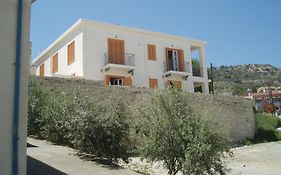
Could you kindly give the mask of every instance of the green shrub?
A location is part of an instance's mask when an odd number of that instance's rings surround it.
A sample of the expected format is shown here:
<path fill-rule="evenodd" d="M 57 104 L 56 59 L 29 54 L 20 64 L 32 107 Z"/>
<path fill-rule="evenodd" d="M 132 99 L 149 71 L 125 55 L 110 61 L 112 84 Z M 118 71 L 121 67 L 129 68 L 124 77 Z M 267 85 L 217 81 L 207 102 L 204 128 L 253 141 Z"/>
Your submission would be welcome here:
<path fill-rule="evenodd" d="M 42 128 L 45 124 L 45 118 L 44 120 L 45 115 L 44 113 L 46 106 L 49 106 L 49 93 L 45 90 L 39 85 L 37 84 L 33 78 L 31 78 L 29 82 L 29 89 L 28 108 L 28 134 L 36 136 L 38 138 L 42 138 Z"/>
<path fill-rule="evenodd" d="M 227 130 L 210 120 L 208 118 L 207 114 L 199 112 L 192 107 L 191 108 L 189 97 L 183 92 L 171 89 L 166 91 L 160 91 L 155 93 L 150 103 L 146 103 L 143 107 L 140 108 L 139 117 L 145 119 L 140 132 L 139 132 L 142 137 L 143 141 L 141 149 L 142 156 L 152 161 L 163 161 L 164 166 L 168 169 L 170 175 L 173 175 L 180 171 L 184 174 L 192 174 L 196 175 L 207 174 L 225 174 L 227 170 L 224 166 L 221 158 L 225 156 L 225 153 L 229 153 L 230 147 Z"/>
<path fill-rule="evenodd" d="M 129 120 L 130 112 L 123 99 L 117 95 L 113 95 L 102 100 L 95 98 L 91 98 L 87 96 L 83 89 L 75 89 L 67 91 L 59 90 L 49 90 L 45 89 L 39 85 L 33 80 L 31 80 L 29 86 L 29 108 L 28 130 L 29 135 L 34 135 L 40 138 L 51 141 L 57 144 L 67 145 L 76 148 L 81 151 L 92 155 L 98 158 L 105 158 L 111 161 L 120 158 L 127 160 L 131 149 Z"/>
<path fill-rule="evenodd" d="M 95 155 L 96 157 L 105 158 L 112 160 L 119 158 L 121 158 L 126 161 L 128 158 L 131 147 L 129 133 L 130 128 L 128 119 L 129 113 L 128 109 L 123 101 L 118 96 L 112 96 L 100 102 L 97 106 L 93 106 L 89 111 L 84 111 L 83 115 L 79 114 L 80 120 L 77 126 L 77 131 L 75 137 L 76 142 L 73 144 L 81 151 Z"/>
<path fill-rule="evenodd" d="M 281 127 L 281 119 L 275 116 L 263 113 L 259 113 L 256 117 L 256 122 L 257 130 L 255 136 L 255 137 L 252 141 L 255 143 L 272 141 L 276 141 L 281 140 L 281 133 L 277 131 L 276 132 L 276 128 Z"/>

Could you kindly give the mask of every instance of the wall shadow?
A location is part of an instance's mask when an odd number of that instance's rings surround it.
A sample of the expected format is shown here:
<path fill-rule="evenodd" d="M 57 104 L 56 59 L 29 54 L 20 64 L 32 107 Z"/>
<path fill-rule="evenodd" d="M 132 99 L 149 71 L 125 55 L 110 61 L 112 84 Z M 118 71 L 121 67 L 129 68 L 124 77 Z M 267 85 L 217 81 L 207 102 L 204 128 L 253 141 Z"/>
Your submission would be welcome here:
<path fill-rule="evenodd" d="M 52 167 L 44 163 L 29 156 L 27 156 L 27 175 L 67 175 L 67 174 Z"/>

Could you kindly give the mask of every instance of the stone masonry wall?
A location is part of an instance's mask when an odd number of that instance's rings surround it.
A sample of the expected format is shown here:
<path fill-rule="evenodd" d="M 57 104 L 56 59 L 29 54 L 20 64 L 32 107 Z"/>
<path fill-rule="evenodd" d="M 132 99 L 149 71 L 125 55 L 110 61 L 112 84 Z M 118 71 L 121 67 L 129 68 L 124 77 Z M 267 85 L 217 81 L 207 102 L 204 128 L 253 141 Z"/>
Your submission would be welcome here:
<path fill-rule="evenodd" d="M 200 94 L 188 93 L 190 97 L 192 105 L 198 109 L 204 109 L 210 113 L 216 120 L 227 126 L 230 130 L 231 139 L 235 142 L 239 142 L 247 138 L 253 138 L 255 131 L 255 122 L 254 101 L 237 97 L 231 97 L 212 95 Z M 95 81 L 79 79 L 72 79 L 49 77 L 36 77 L 36 81 L 42 85 L 48 88 L 60 88 L 70 90 L 73 88 L 80 88 L 88 94 L 98 98 L 106 98 L 107 95 L 113 94 L 119 94 L 123 96 L 133 104 L 130 105 L 135 105 L 139 103 L 142 99 L 150 98 L 152 90 L 148 89 L 138 88 L 114 87 L 113 86 L 105 87 L 102 81 Z"/>

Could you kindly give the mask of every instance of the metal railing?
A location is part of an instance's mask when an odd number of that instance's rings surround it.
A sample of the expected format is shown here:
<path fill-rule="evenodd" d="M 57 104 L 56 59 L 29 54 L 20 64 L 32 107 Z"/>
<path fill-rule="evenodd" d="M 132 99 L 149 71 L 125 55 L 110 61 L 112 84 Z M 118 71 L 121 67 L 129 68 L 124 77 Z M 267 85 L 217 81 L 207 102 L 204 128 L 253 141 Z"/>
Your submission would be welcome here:
<path fill-rule="evenodd" d="M 110 64 L 117 64 L 122 65 L 135 66 L 135 54 L 118 52 L 108 52 L 104 54 L 105 58 L 105 65 Z"/>
<path fill-rule="evenodd" d="M 188 62 L 184 61 L 183 64 L 182 66 L 179 62 L 178 62 L 174 64 L 171 60 L 171 62 L 168 62 L 164 61 L 164 72 L 171 71 L 175 71 L 184 72 L 191 73 L 191 66 L 190 62 Z"/>

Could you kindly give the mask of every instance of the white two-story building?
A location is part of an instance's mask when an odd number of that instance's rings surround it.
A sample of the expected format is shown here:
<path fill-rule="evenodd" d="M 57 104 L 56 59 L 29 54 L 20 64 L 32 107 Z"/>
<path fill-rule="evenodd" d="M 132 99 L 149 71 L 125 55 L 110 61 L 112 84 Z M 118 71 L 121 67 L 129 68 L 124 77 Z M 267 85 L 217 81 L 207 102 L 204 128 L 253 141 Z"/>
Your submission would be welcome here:
<path fill-rule="evenodd" d="M 34 74 L 44 76 L 71 77 L 79 77 L 92 80 L 100 80 L 104 81 L 105 85 L 114 85 L 164 89 L 170 85 L 189 92 L 193 92 L 198 89 L 204 93 L 209 93 L 208 84 L 208 78 L 204 47 L 206 43 L 202 41 L 144 30 L 127 27 L 119 25 L 102 23 L 90 20 L 80 19 L 33 61 L 33 65 L 36 69 Z M 192 61 L 191 59 L 194 54 L 199 59 L 200 67 L 196 71 L 192 69 Z"/>

